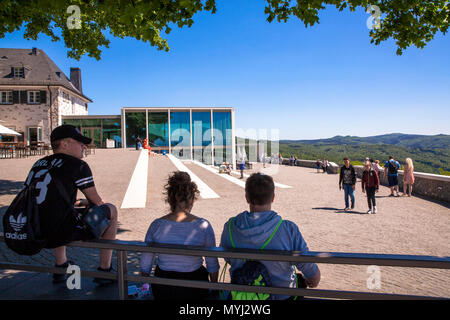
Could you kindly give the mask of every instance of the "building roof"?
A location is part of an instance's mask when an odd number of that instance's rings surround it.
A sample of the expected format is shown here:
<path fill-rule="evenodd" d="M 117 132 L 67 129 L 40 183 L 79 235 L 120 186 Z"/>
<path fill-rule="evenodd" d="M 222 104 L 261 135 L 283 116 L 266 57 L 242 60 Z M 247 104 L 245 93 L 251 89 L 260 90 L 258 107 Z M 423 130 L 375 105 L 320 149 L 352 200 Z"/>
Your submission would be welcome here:
<path fill-rule="evenodd" d="M 71 81 L 46 54 L 43 50 L 35 48 L 36 54 L 33 53 L 33 49 L 22 49 L 0 48 L 0 85 L 7 85 L 11 86 L 20 85 L 41 86 L 46 85 L 57 86 L 61 86 L 69 90 L 90 102 L 94 102 L 77 89 Z M 12 67 L 24 67 L 25 78 L 14 78 L 12 75 Z"/>

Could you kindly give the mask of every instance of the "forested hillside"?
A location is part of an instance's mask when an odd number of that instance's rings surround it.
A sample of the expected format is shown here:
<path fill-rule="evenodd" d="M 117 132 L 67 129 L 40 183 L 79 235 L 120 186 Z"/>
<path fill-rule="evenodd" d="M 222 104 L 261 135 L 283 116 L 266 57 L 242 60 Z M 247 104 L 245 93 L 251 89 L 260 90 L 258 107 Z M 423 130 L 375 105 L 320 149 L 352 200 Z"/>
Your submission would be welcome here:
<path fill-rule="evenodd" d="M 295 156 L 299 159 L 314 160 L 327 158 L 328 160 L 341 165 L 343 157 L 348 157 L 353 161 L 363 162 L 366 157 L 377 159 L 384 163 L 388 158 L 391 155 L 403 165 L 406 157 L 412 158 L 414 162 L 416 171 L 438 174 L 445 174 L 445 171 L 450 171 L 450 135 L 437 135 L 433 136 L 398 134 L 385 135 L 369 137 L 337 136 L 329 139 L 311 140 L 280 140 L 279 149 L 284 159 L 291 155 Z M 271 151 L 269 143 L 267 147 L 270 156 Z"/>

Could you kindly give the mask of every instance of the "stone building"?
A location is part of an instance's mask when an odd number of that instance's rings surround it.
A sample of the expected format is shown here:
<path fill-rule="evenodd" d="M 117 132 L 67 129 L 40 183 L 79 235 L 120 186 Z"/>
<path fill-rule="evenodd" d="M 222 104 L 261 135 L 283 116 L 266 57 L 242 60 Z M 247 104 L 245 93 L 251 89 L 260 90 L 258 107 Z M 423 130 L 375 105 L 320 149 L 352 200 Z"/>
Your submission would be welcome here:
<path fill-rule="evenodd" d="M 20 137 L 2 137 L 3 142 L 22 142 L 28 145 L 38 142 L 50 143 L 50 134 L 52 129 L 62 124 L 62 116 L 88 115 L 88 103 L 94 102 L 84 95 L 82 89 L 81 72 L 80 68 L 71 68 L 69 79 L 47 55 L 43 50 L 35 48 L 29 49 L 20 49 L 0 48 L 0 116 L 1 124 L 22 134 Z"/>

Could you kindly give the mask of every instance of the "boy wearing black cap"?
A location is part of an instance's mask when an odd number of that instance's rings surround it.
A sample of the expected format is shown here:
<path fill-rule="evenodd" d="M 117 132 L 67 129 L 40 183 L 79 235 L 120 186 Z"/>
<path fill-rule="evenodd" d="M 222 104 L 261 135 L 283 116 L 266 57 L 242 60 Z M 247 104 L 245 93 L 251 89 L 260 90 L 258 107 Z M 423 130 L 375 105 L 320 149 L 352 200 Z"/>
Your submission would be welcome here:
<path fill-rule="evenodd" d="M 87 143 L 91 143 L 91 139 L 82 135 L 76 127 L 69 125 L 62 125 L 53 130 L 50 137 L 53 154 L 37 161 L 32 167 L 25 183 L 26 185 L 38 178 L 37 188 L 41 191 L 37 197 L 37 203 L 39 207 L 41 228 L 42 233 L 48 241 L 46 248 L 53 248 L 55 256 L 55 266 L 65 268 L 74 263 L 67 260 L 65 245 L 73 241 L 82 240 L 87 240 L 95 238 L 74 214 L 64 214 L 67 210 L 67 205 L 63 199 L 59 190 L 63 187 L 70 200 L 71 204 L 75 207 L 99 206 L 96 209 L 105 223 L 109 220 L 109 225 L 101 236 L 102 239 L 114 240 L 117 232 L 117 208 L 111 204 L 105 204 L 97 192 L 91 171 L 87 163 L 82 160 Z M 111 262 L 112 250 L 101 249 L 99 271 L 111 271 Z M 53 283 L 65 282 L 65 274 L 53 274 Z M 112 283 L 109 279 L 94 278 L 94 281 L 100 284 Z M 78 189 L 86 196 L 86 199 L 76 199 Z"/>

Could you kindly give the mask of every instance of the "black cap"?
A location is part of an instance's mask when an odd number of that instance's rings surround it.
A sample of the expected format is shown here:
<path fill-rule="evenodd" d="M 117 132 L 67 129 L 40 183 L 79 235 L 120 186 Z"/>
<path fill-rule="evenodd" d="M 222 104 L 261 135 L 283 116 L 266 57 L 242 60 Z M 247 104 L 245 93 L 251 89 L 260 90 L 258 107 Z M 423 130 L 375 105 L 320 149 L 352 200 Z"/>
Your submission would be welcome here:
<path fill-rule="evenodd" d="M 91 138 L 86 137 L 82 135 L 78 128 L 75 127 L 71 125 L 61 125 L 53 130 L 50 138 L 52 143 L 53 142 L 62 139 L 67 138 L 71 138 L 83 143 L 84 144 L 90 144 L 92 140 Z"/>

